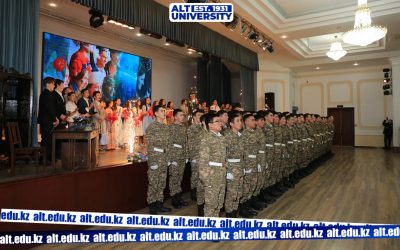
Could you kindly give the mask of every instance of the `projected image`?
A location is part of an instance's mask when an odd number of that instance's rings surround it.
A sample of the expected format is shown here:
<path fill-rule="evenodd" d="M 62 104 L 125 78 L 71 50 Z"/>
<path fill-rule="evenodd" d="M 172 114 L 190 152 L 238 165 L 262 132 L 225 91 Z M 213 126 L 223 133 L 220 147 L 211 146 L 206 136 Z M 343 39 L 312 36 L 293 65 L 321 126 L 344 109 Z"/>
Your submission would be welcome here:
<path fill-rule="evenodd" d="M 101 91 L 104 100 L 108 101 L 120 97 L 123 104 L 127 100 L 139 98 L 143 99 L 147 97 L 151 97 L 151 75 L 152 63 L 150 59 L 119 51 L 56 35 L 48 33 L 43 33 L 43 67 L 42 78 L 50 76 L 59 79 L 64 80 L 65 87 L 69 86 L 75 91 L 79 91 L 87 87 L 91 94 L 95 91 Z"/>

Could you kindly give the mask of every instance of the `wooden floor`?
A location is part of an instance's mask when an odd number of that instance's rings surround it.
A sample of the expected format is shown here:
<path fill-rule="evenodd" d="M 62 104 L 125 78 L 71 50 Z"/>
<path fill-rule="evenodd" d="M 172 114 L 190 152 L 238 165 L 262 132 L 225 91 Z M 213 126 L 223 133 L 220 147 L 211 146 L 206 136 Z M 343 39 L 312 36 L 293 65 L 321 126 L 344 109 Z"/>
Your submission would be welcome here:
<path fill-rule="evenodd" d="M 334 150 L 335 156 L 318 169 L 311 175 L 301 180 L 294 189 L 290 190 L 259 214 L 258 218 L 297 220 L 337 221 L 346 222 L 400 224 L 400 152 L 386 151 L 380 149 L 346 148 Z M 248 250 L 253 249 L 400 249 L 400 240 L 386 239 L 376 239 L 372 240 L 322 240 L 292 241 L 246 241 L 211 243 L 207 242 L 191 243 L 135 243 L 71 245 L 46 245 L 40 246 L 34 249 L 153 249 L 212 249 L 244 249 Z M 196 215 L 196 206 L 192 203 L 188 208 L 173 211 L 173 215 Z M 146 209 L 134 213 L 147 213 Z M 112 229 L 95 227 L 94 229 Z"/>

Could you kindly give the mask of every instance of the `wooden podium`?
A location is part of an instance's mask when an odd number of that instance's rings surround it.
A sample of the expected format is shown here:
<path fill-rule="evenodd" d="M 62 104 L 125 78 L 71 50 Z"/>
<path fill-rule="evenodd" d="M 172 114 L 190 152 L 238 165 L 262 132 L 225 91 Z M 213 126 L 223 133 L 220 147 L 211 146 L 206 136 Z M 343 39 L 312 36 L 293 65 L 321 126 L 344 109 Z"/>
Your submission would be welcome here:
<path fill-rule="evenodd" d="M 89 169 L 93 168 L 98 166 L 99 156 L 99 148 L 98 139 L 99 135 L 97 130 L 89 131 L 81 130 L 77 130 L 62 129 L 53 131 L 52 152 L 52 160 L 53 168 L 56 169 L 55 160 L 56 162 L 55 156 L 56 140 L 62 140 L 61 153 L 62 164 L 63 168 L 74 170 L 81 167 Z"/>

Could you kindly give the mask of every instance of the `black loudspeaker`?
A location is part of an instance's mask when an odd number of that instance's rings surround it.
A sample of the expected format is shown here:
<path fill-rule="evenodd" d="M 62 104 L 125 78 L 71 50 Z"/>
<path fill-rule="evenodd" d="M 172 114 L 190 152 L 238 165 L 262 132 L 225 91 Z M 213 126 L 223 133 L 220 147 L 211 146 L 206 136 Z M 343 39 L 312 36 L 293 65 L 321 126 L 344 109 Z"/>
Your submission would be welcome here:
<path fill-rule="evenodd" d="M 268 106 L 268 109 L 275 110 L 275 93 L 271 92 L 267 92 L 266 94 L 265 92 L 265 105 L 266 109 Z"/>
<path fill-rule="evenodd" d="M 297 106 L 292 106 L 292 112 L 293 114 L 297 114 L 298 108 Z"/>

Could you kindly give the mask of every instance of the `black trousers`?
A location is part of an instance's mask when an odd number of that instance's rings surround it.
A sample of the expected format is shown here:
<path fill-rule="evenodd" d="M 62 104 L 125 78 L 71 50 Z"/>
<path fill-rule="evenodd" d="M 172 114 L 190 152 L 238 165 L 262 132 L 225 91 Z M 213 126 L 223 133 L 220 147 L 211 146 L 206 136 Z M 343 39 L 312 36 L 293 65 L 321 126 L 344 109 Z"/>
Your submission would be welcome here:
<path fill-rule="evenodd" d="M 46 148 L 46 152 L 47 160 L 51 161 L 52 157 L 52 137 L 53 125 L 51 124 L 49 125 L 45 124 L 41 124 L 40 126 L 41 138 L 42 136 L 41 145 L 44 146 Z"/>
<path fill-rule="evenodd" d="M 392 137 L 393 137 L 392 135 L 384 134 L 384 142 L 385 148 L 390 148 L 392 143 Z"/>

